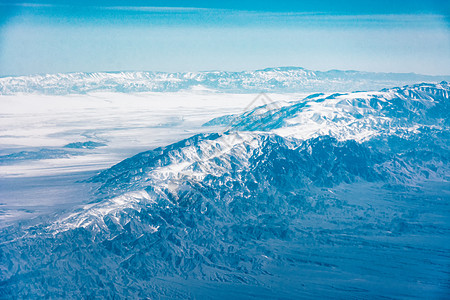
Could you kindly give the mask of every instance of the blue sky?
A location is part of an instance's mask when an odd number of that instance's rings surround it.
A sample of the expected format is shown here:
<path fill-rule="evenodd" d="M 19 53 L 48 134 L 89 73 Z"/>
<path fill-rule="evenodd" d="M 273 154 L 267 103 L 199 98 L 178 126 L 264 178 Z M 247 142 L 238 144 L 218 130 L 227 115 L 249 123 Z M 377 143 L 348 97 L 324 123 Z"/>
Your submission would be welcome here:
<path fill-rule="evenodd" d="M 315 70 L 346 69 L 386 72 L 413 72 L 427 74 L 450 74 L 450 34 L 448 1 L 325 1 L 191 1 L 83 1 L 46 0 L 24 2 L 0 0 L 0 76 L 42 73 L 89 71 L 145 70 L 164 71 L 239 70 L 257 69 L 274 66 L 300 66 Z"/>

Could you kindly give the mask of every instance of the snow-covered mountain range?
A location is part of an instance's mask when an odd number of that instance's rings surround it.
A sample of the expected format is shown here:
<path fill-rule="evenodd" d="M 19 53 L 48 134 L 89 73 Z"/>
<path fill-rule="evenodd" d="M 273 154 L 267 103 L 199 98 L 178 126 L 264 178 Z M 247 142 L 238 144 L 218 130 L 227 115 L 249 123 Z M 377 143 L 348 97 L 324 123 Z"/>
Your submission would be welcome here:
<path fill-rule="evenodd" d="M 348 298 L 350 291 L 355 298 L 392 297 L 444 297 L 450 290 L 448 275 L 450 264 L 450 177 L 450 86 L 446 81 L 436 84 L 419 84 L 379 91 L 327 95 L 316 94 L 297 101 L 268 104 L 244 113 L 213 120 L 208 125 L 228 125 L 226 132 L 196 135 L 176 143 L 138 154 L 102 172 L 90 179 L 97 187 L 96 197 L 88 204 L 39 224 L 14 226 L 4 229 L 0 238 L 0 287 L 3 295 L 10 295 L 72 298 L 85 297 L 182 298 L 211 297 L 219 295 L 245 298 L 266 297 L 289 299 L 319 297 Z"/>
<path fill-rule="evenodd" d="M 6 95 L 20 93 L 33 93 L 54 95 L 81 94 L 92 92 L 121 92 L 125 93 L 144 92 L 173 92 L 190 89 L 208 89 L 223 92 L 304 92 L 308 93 L 321 92 L 339 92 L 376 90 L 389 86 L 399 86 L 421 82 L 439 82 L 443 80 L 450 80 L 450 76 L 432 76 L 409 73 L 377 73 L 353 71 L 343 71 L 335 70 L 323 72 L 319 71 L 313 71 L 298 67 L 281 67 L 252 71 L 231 72 L 219 71 L 166 73 L 162 72 L 108 72 L 86 73 L 69 73 L 6 77 L 0 78 L 0 95 Z"/>

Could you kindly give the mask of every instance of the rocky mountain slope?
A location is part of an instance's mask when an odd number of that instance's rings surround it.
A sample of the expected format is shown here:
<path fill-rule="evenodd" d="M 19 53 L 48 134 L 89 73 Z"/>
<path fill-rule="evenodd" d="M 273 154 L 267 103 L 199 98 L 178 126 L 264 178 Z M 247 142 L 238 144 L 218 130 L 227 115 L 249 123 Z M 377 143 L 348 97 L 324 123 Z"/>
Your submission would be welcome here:
<path fill-rule="evenodd" d="M 2 295 L 75 298 L 82 297 L 148 297 L 189 298 L 225 296 L 238 298 L 269 297 L 288 299 L 322 297 L 355 298 L 392 297 L 441 298 L 449 293 L 448 274 L 450 263 L 450 183 L 449 83 L 422 84 L 373 92 L 311 96 L 294 102 L 260 107 L 233 118 L 227 132 L 197 135 L 173 144 L 138 154 L 102 172 L 90 180 L 98 185 L 96 197 L 84 206 L 30 227 L 25 224 L 5 229 L 0 238 L 1 278 L 0 287 Z"/>

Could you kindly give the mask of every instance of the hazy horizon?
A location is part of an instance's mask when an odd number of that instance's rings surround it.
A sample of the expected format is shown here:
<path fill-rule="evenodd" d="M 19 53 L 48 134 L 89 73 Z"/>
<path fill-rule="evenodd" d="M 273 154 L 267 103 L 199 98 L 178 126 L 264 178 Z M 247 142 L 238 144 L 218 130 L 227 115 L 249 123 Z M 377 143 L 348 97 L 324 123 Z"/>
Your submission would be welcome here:
<path fill-rule="evenodd" d="M 297 69 L 303 69 L 308 71 L 317 72 L 322 72 L 324 73 L 336 71 L 343 72 L 358 72 L 363 73 L 386 74 L 411 75 L 423 76 L 436 77 L 450 77 L 450 71 L 446 74 L 426 74 L 414 72 L 391 72 L 359 70 L 351 69 L 311 69 L 300 66 L 268 66 L 266 67 L 257 68 L 251 69 L 210 69 L 194 71 L 187 70 L 185 71 L 173 71 L 173 72 L 157 70 L 109 70 L 87 71 L 72 71 L 64 72 L 38 73 L 16 74 L 4 74 L 0 75 L 0 78 L 12 77 L 35 76 L 40 76 L 62 74 L 70 74 L 85 73 L 89 74 L 96 73 L 137 73 L 141 72 L 146 73 L 165 73 L 169 74 L 182 73 L 198 73 L 221 72 L 231 72 L 235 73 L 244 72 L 262 71 L 268 69 L 288 68 Z"/>

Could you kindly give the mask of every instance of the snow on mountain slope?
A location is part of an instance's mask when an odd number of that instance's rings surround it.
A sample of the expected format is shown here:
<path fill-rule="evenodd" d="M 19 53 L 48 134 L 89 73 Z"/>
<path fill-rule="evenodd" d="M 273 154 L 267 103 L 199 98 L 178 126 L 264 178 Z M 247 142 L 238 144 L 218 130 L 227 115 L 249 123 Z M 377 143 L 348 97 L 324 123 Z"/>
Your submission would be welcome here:
<path fill-rule="evenodd" d="M 146 152 L 126 160 L 94 177 L 93 182 L 100 182 L 99 195 L 110 200 L 87 206 L 81 213 L 76 213 L 60 223 L 64 230 L 77 227 L 106 228 L 103 219 L 106 215 L 118 213 L 130 208 L 138 209 L 145 199 L 153 204 L 158 198 L 179 193 L 185 186 L 198 185 L 206 185 L 213 190 L 241 188 L 246 185 L 239 195 L 247 194 L 249 198 L 253 189 L 257 190 L 259 185 L 267 185 L 274 189 L 287 186 L 291 189 L 307 189 L 310 185 L 332 187 L 343 182 L 350 183 L 361 180 L 366 181 L 384 181 L 392 183 L 405 183 L 412 185 L 430 178 L 448 180 L 449 162 L 449 136 L 439 131 L 435 133 L 427 132 L 413 136 L 393 137 L 385 136 L 360 144 L 352 140 L 341 142 L 329 136 L 318 137 L 304 141 L 293 139 L 287 139 L 271 134 L 247 134 L 237 133 L 218 135 L 199 135 L 176 144 Z M 394 155 L 390 148 L 395 145 L 400 149 Z M 119 215 L 116 219 L 126 223 L 127 218 L 123 219 Z M 427 149 L 433 147 L 435 152 L 427 153 Z M 213 199 L 222 199 L 220 195 L 215 195 Z M 133 195 L 144 190 L 144 194 Z M 231 195 L 228 201 L 234 201 Z M 138 201 L 129 201 L 136 197 Z M 439 138 L 435 143 L 433 137 Z"/>
<path fill-rule="evenodd" d="M 0 237 L 1 295 L 9 295 L 74 298 L 84 297 L 185 298 L 212 297 L 218 293 L 230 296 L 236 291 L 247 291 L 239 297 L 315 298 L 379 298 L 387 295 L 394 298 L 442 298 L 448 293 L 448 269 L 450 265 L 450 209 L 450 177 L 449 84 L 424 84 L 372 93 L 357 93 L 324 97 L 317 95 L 273 109 L 258 108 L 242 115 L 229 132 L 197 135 L 173 144 L 138 154 L 96 175 L 91 181 L 98 184 L 97 198 L 87 205 L 73 210 L 53 220 L 32 226 L 6 228 Z M 328 132 L 318 125 L 327 124 Z"/>
<path fill-rule="evenodd" d="M 342 140 L 350 139 L 365 140 L 374 135 L 413 131 L 422 126 L 430 126 L 440 128 L 449 125 L 450 107 L 448 100 L 450 92 L 450 86 L 446 81 L 439 84 L 419 84 L 402 88 L 386 89 L 379 92 L 364 92 L 341 94 L 334 94 L 326 97 L 322 94 L 312 95 L 302 100 L 285 105 L 268 104 L 232 118 L 230 123 L 233 129 L 246 131 L 251 130 L 270 131 L 283 136 L 291 136 L 302 139 L 323 135 L 330 135 Z M 208 124 L 215 124 L 221 122 L 213 119 Z"/>
<path fill-rule="evenodd" d="M 280 67 L 254 71 L 228 72 L 222 71 L 175 73 L 151 72 L 120 72 L 55 74 L 9 77 L 0 78 L 0 95 L 6 95 L 18 93 L 34 93 L 54 95 L 81 94 L 92 92 L 121 92 L 125 93 L 144 92 L 172 92 L 189 89 L 203 88 L 226 92 L 319 92 L 345 92 L 359 90 L 376 90 L 388 86 L 396 86 L 415 83 L 420 81 L 437 82 L 444 80 L 450 80 L 450 76 L 432 76 L 413 74 L 377 73 L 350 71 L 339 71 L 335 70 L 324 72 L 308 70 L 296 67 Z"/>

